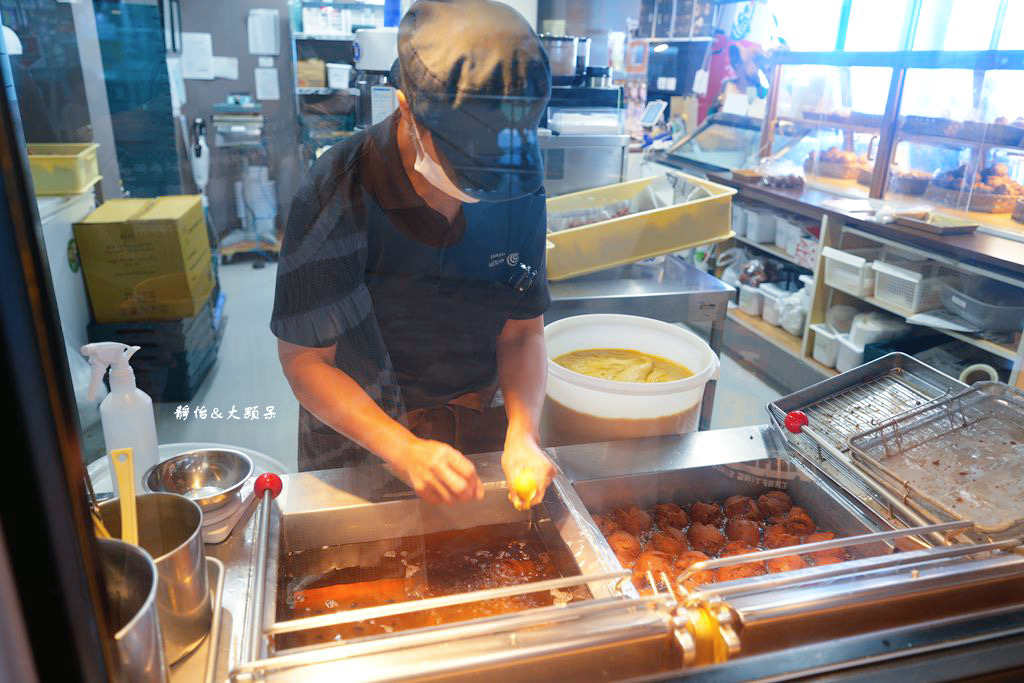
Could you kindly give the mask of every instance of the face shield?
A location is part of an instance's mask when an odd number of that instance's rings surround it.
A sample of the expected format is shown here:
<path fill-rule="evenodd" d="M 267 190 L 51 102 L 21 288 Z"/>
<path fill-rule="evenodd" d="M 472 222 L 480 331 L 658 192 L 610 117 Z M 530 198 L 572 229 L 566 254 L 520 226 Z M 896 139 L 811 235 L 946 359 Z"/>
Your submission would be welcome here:
<path fill-rule="evenodd" d="M 537 127 L 547 99 L 516 97 L 479 96 L 465 99 L 456 107 L 444 104 L 425 107 L 414 99 L 412 105 L 417 120 L 430 131 L 434 146 L 441 157 L 440 163 L 446 174 L 458 191 L 476 200 L 489 202 L 508 201 L 533 194 L 541 187 L 544 176 L 542 158 L 537 137 Z"/>

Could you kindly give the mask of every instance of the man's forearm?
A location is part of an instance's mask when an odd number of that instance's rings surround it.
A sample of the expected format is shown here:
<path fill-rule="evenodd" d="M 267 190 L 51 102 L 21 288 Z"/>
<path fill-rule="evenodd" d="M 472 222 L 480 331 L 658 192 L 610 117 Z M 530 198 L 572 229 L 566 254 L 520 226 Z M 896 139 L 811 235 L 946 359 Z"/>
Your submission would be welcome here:
<path fill-rule="evenodd" d="M 509 435 L 527 435 L 538 439 L 539 420 L 545 394 L 547 363 L 542 327 L 540 332 L 526 334 L 506 341 L 498 340 L 498 365 L 499 379 L 509 423 Z"/>
<path fill-rule="evenodd" d="M 286 375 L 296 396 L 302 405 L 322 422 L 389 462 L 415 438 L 407 429 L 385 413 L 354 380 L 342 371 L 326 363 L 315 360 L 295 362 L 286 371 Z"/>

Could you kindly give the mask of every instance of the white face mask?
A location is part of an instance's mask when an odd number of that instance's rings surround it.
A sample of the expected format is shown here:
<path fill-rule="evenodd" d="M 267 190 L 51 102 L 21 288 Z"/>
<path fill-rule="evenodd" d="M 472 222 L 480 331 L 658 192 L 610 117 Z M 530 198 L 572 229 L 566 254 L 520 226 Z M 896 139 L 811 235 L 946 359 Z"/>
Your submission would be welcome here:
<path fill-rule="evenodd" d="M 414 144 L 416 148 L 416 159 L 413 167 L 429 183 L 443 193 L 464 203 L 475 203 L 481 200 L 469 196 L 460 190 L 449 178 L 439 163 L 432 158 L 426 153 L 418 134 L 418 129 L 415 123 L 410 123 L 413 133 Z"/>

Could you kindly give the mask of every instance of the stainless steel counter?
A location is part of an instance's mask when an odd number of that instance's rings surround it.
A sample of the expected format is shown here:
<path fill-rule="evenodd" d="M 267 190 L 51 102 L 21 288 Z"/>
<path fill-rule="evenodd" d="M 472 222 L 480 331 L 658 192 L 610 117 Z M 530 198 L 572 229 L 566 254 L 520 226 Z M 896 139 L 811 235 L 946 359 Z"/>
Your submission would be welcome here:
<path fill-rule="evenodd" d="M 728 302 L 734 298 L 735 289 L 673 255 L 667 255 L 659 265 L 629 265 L 550 284 L 552 304 L 545 316 L 546 323 L 577 315 L 600 313 L 615 313 L 642 316 L 673 323 L 710 324 L 708 343 L 716 354 L 720 355 Z M 708 429 L 711 421 L 716 382 L 708 382 L 702 405 L 700 429 Z"/>

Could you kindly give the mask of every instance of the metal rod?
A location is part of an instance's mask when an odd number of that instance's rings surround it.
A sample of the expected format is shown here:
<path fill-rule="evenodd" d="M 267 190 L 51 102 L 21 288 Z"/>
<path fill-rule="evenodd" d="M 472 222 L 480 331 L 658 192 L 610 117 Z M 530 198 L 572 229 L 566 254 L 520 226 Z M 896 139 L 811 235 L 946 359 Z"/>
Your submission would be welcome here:
<path fill-rule="evenodd" d="M 726 597 L 778 588 L 790 585 L 859 575 L 865 572 L 921 562 L 947 559 L 990 551 L 1009 549 L 1020 544 L 1015 538 L 986 544 L 968 544 L 900 553 L 825 566 L 808 573 L 804 570 L 753 577 L 736 582 L 731 586 L 727 584 L 701 586 L 690 593 L 694 595 Z"/>
<path fill-rule="evenodd" d="M 270 659 L 250 661 L 239 664 L 232 673 L 242 673 L 269 667 L 282 668 L 342 659 L 389 651 L 456 641 L 461 639 L 495 634 L 500 632 L 518 630 L 544 624 L 552 624 L 576 620 L 590 615 L 613 610 L 629 611 L 638 608 L 646 608 L 656 601 L 651 598 L 631 598 L 613 597 L 599 600 L 540 608 L 513 615 L 498 615 L 463 624 L 432 626 L 408 632 L 369 637 L 352 643 L 342 642 L 323 647 L 279 655 Z"/>
<path fill-rule="evenodd" d="M 633 575 L 628 569 L 597 574 L 573 576 L 451 595 L 357 609 L 329 614 L 277 622 L 263 632 L 268 636 L 307 630 L 425 610 L 513 596 L 585 584 L 593 582 L 624 578 Z"/>
<path fill-rule="evenodd" d="M 840 548 L 855 545 L 860 545 L 927 533 L 938 533 L 948 531 L 962 530 L 973 526 L 972 522 L 959 521 L 940 524 L 882 532 L 786 547 L 694 563 L 679 577 L 680 581 L 690 578 L 695 572 L 797 554 L 815 552 L 835 548 Z M 979 546 L 972 545 L 972 552 L 978 552 Z"/>
<path fill-rule="evenodd" d="M 269 537 L 269 521 L 271 510 L 272 497 L 267 491 L 260 502 L 257 531 L 255 542 L 255 561 L 251 594 L 252 599 L 247 630 L 249 638 L 247 652 L 247 660 L 251 661 L 259 659 L 260 655 L 262 636 L 263 606 L 266 587 L 266 571 Z"/>

